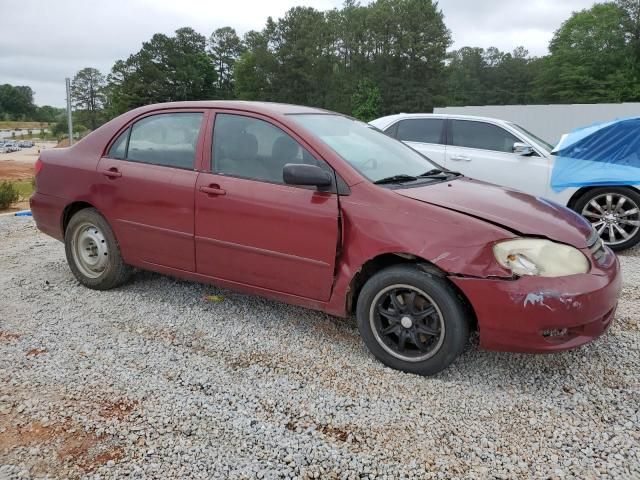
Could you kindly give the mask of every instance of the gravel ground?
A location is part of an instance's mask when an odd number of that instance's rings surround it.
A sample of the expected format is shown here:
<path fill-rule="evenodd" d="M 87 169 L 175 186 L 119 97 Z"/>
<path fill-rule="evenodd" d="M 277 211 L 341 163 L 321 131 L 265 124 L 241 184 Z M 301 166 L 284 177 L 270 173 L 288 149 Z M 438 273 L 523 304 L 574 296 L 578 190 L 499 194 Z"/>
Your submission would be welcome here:
<path fill-rule="evenodd" d="M 545 356 L 503 354 L 480 351 L 473 341 L 460 360 L 436 378 L 423 378 L 382 367 L 364 348 L 354 323 L 291 306 L 145 272 L 136 273 L 128 286 L 109 292 L 94 292 L 78 285 L 65 263 L 63 245 L 36 231 L 31 220 L 7 217 L 0 221 L 0 478 L 200 478 L 640 478 L 640 287 L 640 250 L 623 255 L 624 289 L 615 324 L 605 337 L 575 351 Z"/>

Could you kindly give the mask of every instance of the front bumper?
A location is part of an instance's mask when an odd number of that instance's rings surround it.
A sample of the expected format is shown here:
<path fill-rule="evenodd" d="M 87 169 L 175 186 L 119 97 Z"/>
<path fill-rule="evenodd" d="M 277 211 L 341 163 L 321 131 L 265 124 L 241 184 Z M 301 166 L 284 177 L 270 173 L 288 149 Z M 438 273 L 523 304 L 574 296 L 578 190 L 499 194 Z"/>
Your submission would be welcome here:
<path fill-rule="evenodd" d="M 610 250 L 599 266 L 594 266 L 590 273 L 556 278 L 522 277 L 515 280 L 485 279 L 461 277 L 450 278 L 467 297 L 476 313 L 480 337 L 480 347 L 491 350 L 532 353 L 543 353 L 571 349 L 589 342 L 603 334 L 610 326 L 614 317 L 621 285 L 621 275 L 618 259 Z"/>

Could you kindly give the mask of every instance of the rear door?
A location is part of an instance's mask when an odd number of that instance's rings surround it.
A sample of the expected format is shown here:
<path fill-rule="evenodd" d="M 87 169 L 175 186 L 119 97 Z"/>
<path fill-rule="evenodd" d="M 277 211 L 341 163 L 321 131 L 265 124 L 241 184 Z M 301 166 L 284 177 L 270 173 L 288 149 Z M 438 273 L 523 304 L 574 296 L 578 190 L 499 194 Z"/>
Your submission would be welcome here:
<path fill-rule="evenodd" d="M 285 185 L 282 179 L 282 168 L 287 163 L 311 163 L 332 171 L 328 165 L 312 153 L 304 142 L 291 131 L 269 119 L 252 114 L 220 111 L 215 114 L 211 147 L 206 149 L 212 160 L 210 172 L 200 174 L 197 182 L 195 204 L 195 234 L 197 271 L 202 274 L 246 285 L 327 302 L 331 293 L 338 240 L 338 198 L 336 193 L 318 191 L 314 188 Z"/>
<path fill-rule="evenodd" d="M 473 120 L 450 119 L 449 124 L 448 144 L 446 154 L 446 167 L 451 170 L 460 172 L 469 177 L 522 191 L 537 196 L 545 196 L 549 178 L 548 159 L 537 154 L 530 156 L 524 156 L 513 153 L 513 145 L 517 142 L 528 143 L 514 134 L 499 126 L 491 123 Z"/>
<path fill-rule="evenodd" d="M 445 132 L 444 133 L 445 119 L 441 118 L 408 118 L 399 121 L 391 127 L 390 133 L 395 138 L 402 141 L 440 165 L 444 165 L 446 157 Z"/>
<path fill-rule="evenodd" d="M 160 265 L 191 272 L 195 271 L 194 236 L 194 190 L 198 173 L 195 169 L 196 159 L 201 155 L 203 138 L 201 134 L 204 111 L 172 111 L 148 115 L 134 122 L 114 141 L 105 157 L 101 158 L 97 168 L 101 180 L 97 187 L 101 204 L 96 206 L 106 214 L 117 236 L 125 261 L 138 264 Z"/>

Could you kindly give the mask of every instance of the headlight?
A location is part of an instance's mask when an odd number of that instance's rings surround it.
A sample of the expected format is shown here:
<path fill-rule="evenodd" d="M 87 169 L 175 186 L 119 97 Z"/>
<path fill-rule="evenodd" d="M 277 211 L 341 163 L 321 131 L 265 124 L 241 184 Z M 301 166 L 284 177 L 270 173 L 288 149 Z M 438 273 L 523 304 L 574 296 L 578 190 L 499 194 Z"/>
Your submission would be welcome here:
<path fill-rule="evenodd" d="M 542 239 L 518 239 L 505 241 L 497 244 L 493 248 L 494 254 L 499 264 L 508 269 L 517 275 L 529 275 L 547 277 L 557 277 L 585 273 L 589 271 L 590 264 L 585 255 L 574 247 Z"/>

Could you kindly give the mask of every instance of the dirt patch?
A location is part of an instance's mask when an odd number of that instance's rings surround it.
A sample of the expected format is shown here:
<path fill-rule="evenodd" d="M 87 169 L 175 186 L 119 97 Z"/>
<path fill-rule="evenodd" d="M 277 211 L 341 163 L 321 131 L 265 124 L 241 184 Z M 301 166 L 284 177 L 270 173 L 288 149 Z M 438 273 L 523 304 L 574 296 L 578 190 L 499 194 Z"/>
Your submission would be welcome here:
<path fill-rule="evenodd" d="M 33 357 L 41 355 L 48 353 L 48 350 L 47 350 L 43 348 L 42 349 L 38 348 L 33 348 L 26 353 L 27 356 L 33 356 Z"/>
<path fill-rule="evenodd" d="M 281 359 L 276 358 L 272 356 L 259 351 L 254 351 L 250 352 L 244 352 L 227 362 L 228 366 L 234 369 L 243 369 L 248 368 L 254 365 L 257 365 L 271 369 L 282 369 L 284 365 Z"/>
<path fill-rule="evenodd" d="M 19 339 L 21 336 L 21 334 L 13 333 L 2 331 L 0 329 L 0 342 L 7 342 Z"/>
<path fill-rule="evenodd" d="M 11 160 L 3 160 L 0 163 L 0 180 L 12 180 L 29 179 L 34 176 L 34 164 L 30 163 Z"/>
<path fill-rule="evenodd" d="M 302 422 L 290 421 L 285 425 L 285 429 L 295 432 L 300 428 L 306 429 L 311 427 L 333 440 L 344 443 L 347 442 L 351 444 L 356 444 L 360 443 L 359 437 L 352 431 L 337 427 L 332 425 L 318 424 L 311 422 Z"/>
<path fill-rule="evenodd" d="M 68 421 L 58 424 L 45 424 L 39 421 L 31 421 L 22 415 L 0 415 L 0 457 L 6 457 L 12 449 L 21 447 L 30 449 L 34 448 L 36 452 L 28 466 L 30 473 L 35 476 L 42 476 L 46 475 L 63 478 L 73 477 L 92 472 L 110 460 L 116 460 L 124 457 L 124 449 L 117 443 L 116 439 L 108 436 L 98 436 L 90 432 L 86 432 L 83 428 Z"/>
<path fill-rule="evenodd" d="M 115 418 L 119 420 L 123 420 L 126 416 L 134 410 L 138 402 L 125 399 L 121 399 L 113 403 L 104 404 L 101 411 L 101 415 L 105 418 Z"/>
<path fill-rule="evenodd" d="M 312 325 L 313 330 L 333 340 L 355 342 L 359 341 L 359 336 L 356 329 L 355 331 L 345 320 L 336 320 L 327 318 Z"/>

